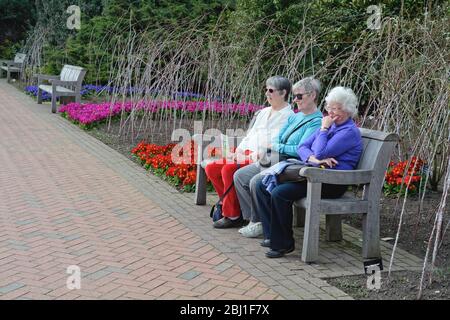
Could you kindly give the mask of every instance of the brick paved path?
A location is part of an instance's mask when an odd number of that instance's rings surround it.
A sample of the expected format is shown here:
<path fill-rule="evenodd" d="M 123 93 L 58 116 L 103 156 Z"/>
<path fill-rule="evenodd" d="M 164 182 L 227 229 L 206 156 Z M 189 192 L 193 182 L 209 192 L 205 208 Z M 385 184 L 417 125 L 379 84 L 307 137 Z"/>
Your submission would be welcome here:
<path fill-rule="evenodd" d="M 360 253 L 360 232 L 348 226 L 344 226 L 345 240 L 339 243 L 321 242 L 319 263 L 308 265 L 299 261 L 300 251 L 284 258 L 271 260 L 264 257 L 265 249 L 259 246 L 259 240 L 243 238 L 235 230 L 216 230 L 211 227 L 208 207 L 193 205 L 193 195 L 179 193 L 167 184 L 57 115 L 51 114 L 49 104 L 40 105 L 1 79 L 0 84 L 0 299 L 345 299 L 351 298 L 326 282 L 325 278 L 362 273 L 362 261 Z M 399 249 L 394 270 L 420 268 L 420 259 Z M 81 271 L 81 289 L 68 290 L 66 268 L 71 265 L 79 266 Z M 388 260 L 391 246 L 383 242 L 383 256 Z M 301 229 L 296 229 L 296 236 L 300 243 Z"/>

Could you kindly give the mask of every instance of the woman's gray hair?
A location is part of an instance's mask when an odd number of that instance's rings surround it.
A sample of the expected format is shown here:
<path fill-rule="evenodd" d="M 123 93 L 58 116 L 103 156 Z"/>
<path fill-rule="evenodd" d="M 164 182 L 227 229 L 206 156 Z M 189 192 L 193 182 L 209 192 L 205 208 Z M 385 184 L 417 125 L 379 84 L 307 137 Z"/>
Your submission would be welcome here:
<path fill-rule="evenodd" d="M 321 84 L 319 80 L 314 78 L 315 77 L 307 77 L 297 82 L 293 85 L 293 90 L 295 90 L 299 88 L 304 88 L 306 93 L 307 92 L 315 92 L 315 101 L 317 104 L 319 96 L 319 95 L 321 91 Z"/>
<path fill-rule="evenodd" d="M 346 87 L 338 86 L 330 90 L 325 99 L 327 105 L 332 102 L 338 103 L 342 105 L 343 110 L 347 112 L 352 118 L 357 115 L 358 111 L 357 106 L 358 108 L 358 99 L 352 89 Z"/>
<path fill-rule="evenodd" d="M 281 76 L 272 76 L 266 80 L 266 84 L 267 86 L 271 86 L 278 90 L 286 90 L 286 93 L 284 98 L 286 102 L 287 101 L 291 92 L 292 88 L 292 85 L 289 79 L 286 78 Z"/>

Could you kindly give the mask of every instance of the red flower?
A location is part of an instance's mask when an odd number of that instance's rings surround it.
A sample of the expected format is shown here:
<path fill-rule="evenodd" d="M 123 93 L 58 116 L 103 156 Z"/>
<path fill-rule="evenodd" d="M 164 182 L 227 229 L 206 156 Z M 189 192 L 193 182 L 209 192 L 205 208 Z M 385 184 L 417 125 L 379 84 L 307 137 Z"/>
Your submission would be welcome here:
<path fill-rule="evenodd" d="M 188 171 L 186 177 L 183 181 L 183 186 L 187 185 L 191 185 L 195 184 L 196 180 L 196 171 Z"/>

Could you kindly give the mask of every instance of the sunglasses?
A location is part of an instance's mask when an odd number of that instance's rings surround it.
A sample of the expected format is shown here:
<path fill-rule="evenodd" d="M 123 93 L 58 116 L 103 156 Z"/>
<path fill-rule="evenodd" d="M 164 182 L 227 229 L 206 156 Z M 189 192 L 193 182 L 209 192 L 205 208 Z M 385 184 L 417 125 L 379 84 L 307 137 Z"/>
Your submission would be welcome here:
<path fill-rule="evenodd" d="M 306 93 L 296 94 L 293 95 L 293 100 L 302 100 L 303 96 L 309 94 L 309 92 Z"/>
<path fill-rule="evenodd" d="M 282 91 L 278 89 L 267 88 L 263 88 L 264 92 L 265 92 L 269 91 L 267 92 L 272 93 L 276 91 Z"/>

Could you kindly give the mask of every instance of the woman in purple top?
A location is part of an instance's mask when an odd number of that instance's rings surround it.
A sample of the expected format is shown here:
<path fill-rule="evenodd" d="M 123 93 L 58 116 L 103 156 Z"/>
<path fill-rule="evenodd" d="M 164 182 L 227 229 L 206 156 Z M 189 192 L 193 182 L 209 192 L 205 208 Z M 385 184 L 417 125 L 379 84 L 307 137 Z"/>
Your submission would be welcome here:
<path fill-rule="evenodd" d="M 335 87 L 330 91 L 325 99 L 326 103 L 326 109 L 330 115 L 323 118 L 321 128 L 296 148 L 300 159 L 316 166 L 324 166 L 331 169 L 342 170 L 351 170 L 356 168 L 363 149 L 361 134 L 352 119 L 357 113 L 358 100 L 352 89 L 341 87 Z M 253 193 L 253 202 L 257 207 L 263 225 L 264 239 L 260 245 L 271 248 L 265 255 L 270 258 L 277 258 L 294 251 L 294 242 L 292 226 L 292 206 L 293 202 L 306 196 L 307 188 L 307 181 L 291 182 L 279 184 L 269 193 L 262 182 L 258 183 Z M 322 198 L 338 198 L 344 194 L 348 186 L 338 185 L 322 184 Z"/>

